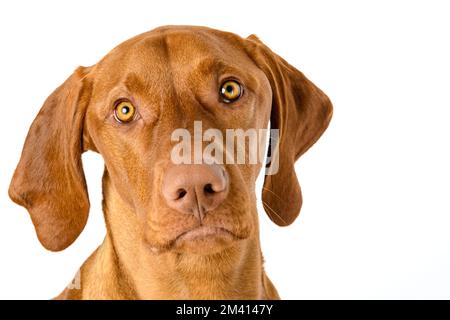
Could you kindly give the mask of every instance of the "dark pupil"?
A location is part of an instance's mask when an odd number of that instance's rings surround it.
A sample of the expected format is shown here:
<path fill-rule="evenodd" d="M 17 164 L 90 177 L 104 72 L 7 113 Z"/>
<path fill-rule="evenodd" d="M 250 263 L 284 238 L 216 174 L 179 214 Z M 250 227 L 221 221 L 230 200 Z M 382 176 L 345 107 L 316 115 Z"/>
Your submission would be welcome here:
<path fill-rule="evenodd" d="M 228 85 L 226 88 L 226 90 L 228 93 L 232 93 L 234 90 L 234 89 L 232 85 Z"/>
<path fill-rule="evenodd" d="M 123 106 L 121 110 L 123 114 L 128 114 L 130 110 L 128 106 Z"/>

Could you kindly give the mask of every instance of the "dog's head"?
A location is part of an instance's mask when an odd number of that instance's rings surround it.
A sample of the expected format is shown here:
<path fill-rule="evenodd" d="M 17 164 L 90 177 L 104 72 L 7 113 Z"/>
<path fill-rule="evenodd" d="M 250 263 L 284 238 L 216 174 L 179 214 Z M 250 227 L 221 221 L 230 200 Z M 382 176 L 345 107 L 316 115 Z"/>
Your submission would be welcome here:
<path fill-rule="evenodd" d="M 299 213 L 302 201 L 301 193 L 294 169 L 294 163 L 322 134 L 330 121 L 332 109 L 329 99 L 301 73 L 273 52 L 253 35 L 245 39 L 233 34 L 200 27 L 163 27 L 130 39 L 114 49 L 97 64 L 88 68 L 80 67 L 58 88 L 47 99 L 31 127 L 9 190 L 10 197 L 29 211 L 39 239 L 46 248 L 55 251 L 64 249 L 78 237 L 85 225 L 89 209 L 89 202 L 80 154 L 87 150 L 99 152 L 105 160 L 105 178 L 123 203 L 135 213 L 143 227 L 143 240 L 154 250 L 175 250 L 193 252 L 210 252 L 251 236 L 256 231 L 255 181 L 261 168 L 261 146 L 269 120 L 272 137 L 269 149 L 272 165 L 270 174 L 265 176 L 261 199 L 266 212 L 277 225 L 290 225 Z"/>

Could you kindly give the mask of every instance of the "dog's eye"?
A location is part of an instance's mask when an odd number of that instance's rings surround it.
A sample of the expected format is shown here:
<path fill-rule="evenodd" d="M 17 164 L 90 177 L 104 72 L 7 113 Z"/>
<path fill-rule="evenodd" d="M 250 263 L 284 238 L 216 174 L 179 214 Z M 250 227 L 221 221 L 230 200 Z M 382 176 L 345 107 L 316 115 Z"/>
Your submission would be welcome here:
<path fill-rule="evenodd" d="M 134 117 L 136 109 L 130 101 L 122 101 L 116 104 L 114 111 L 114 116 L 117 121 L 123 123 L 130 122 Z"/>
<path fill-rule="evenodd" d="M 233 80 L 226 80 L 221 86 L 220 91 L 220 95 L 222 99 L 225 103 L 230 103 L 240 98 L 242 94 L 242 86 L 237 81 Z"/>

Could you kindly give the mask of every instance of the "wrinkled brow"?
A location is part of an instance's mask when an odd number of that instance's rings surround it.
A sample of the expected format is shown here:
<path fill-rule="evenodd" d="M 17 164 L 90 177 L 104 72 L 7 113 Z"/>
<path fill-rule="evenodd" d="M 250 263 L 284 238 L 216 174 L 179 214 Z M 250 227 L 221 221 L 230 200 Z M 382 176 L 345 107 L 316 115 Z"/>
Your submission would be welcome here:
<path fill-rule="evenodd" d="M 131 72 L 126 75 L 123 81 L 123 84 L 128 91 L 131 92 L 140 92 L 146 89 L 147 89 L 148 85 L 146 81 L 145 81 L 135 73 Z"/>
<path fill-rule="evenodd" d="M 200 60 L 192 66 L 193 71 L 201 73 L 220 72 L 227 72 L 233 73 L 238 72 L 238 68 L 233 67 L 230 63 L 228 63 L 223 60 L 215 58 L 205 58 Z"/>
<path fill-rule="evenodd" d="M 233 63 L 226 61 L 222 59 L 214 58 L 204 58 L 195 63 L 192 67 L 194 73 L 205 74 L 209 74 L 214 73 L 218 75 L 226 75 L 235 76 L 239 78 L 244 81 L 247 86 L 254 88 L 257 86 L 258 80 L 253 76 L 251 71 L 244 65 L 237 62 Z"/>

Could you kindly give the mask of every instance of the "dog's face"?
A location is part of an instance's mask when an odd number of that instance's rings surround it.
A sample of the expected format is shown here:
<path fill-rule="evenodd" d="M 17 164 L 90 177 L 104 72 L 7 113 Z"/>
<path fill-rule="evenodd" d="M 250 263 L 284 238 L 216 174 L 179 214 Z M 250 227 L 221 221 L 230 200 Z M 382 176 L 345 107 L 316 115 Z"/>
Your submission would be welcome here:
<path fill-rule="evenodd" d="M 253 235 L 257 227 L 255 181 L 261 168 L 261 161 L 250 161 L 251 148 L 227 149 L 227 130 L 255 131 L 259 143 L 263 137 L 259 136 L 271 121 L 271 127 L 279 131 L 279 139 L 275 140 L 276 148 L 271 148 L 271 158 L 277 157 L 277 170 L 265 178 L 262 200 L 265 210 L 274 222 L 280 225 L 288 225 L 297 217 L 301 204 L 301 194 L 293 167 L 294 161 L 315 142 L 326 128 L 331 116 L 331 105 L 325 95 L 298 71 L 272 52 L 254 36 L 244 39 L 232 34 L 200 27 L 165 27 L 137 36 L 116 47 L 95 66 L 79 69 L 49 97 L 30 130 L 19 165 L 10 188 L 11 198 L 29 210 L 40 240 L 49 250 L 60 250 L 72 244 L 85 225 L 89 205 L 80 156 L 85 149 L 99 152 L 105 160 L 107 179 L 125 204 L 136 214 L 142 226 L 144 242 L 155 252 L 171 250 L 179 252 L 206 253 L 214 252 Z M 191 138 L 187 156 L 193 162 L 180 164 L 174 158 L 179 141 L 173 139 L 177 130 L 184 130 Z M 224 153 L 220 160 L 202 157 L 208 144 L 205 138 L 216 145 L 214 156 L 220 150 Z M 237 163 L 235 151 L 243 153 L 244 162 Z M 200 143 L 201 159 L 197 158 L 195 143 Z M 214 139 L 207 135 L 215 130 Z M 196 124 L 201 126 L 201 133 L 197 132 Z M 224 139 L 220 141 L 217 131 Z"/>
<path fill-rule="evenodd" d="M 98 64 L 90 75 L 93 83 L 90 102 L 86 114 L 86 127 L 93 145 L 103 155 L 111 182 L 122 197 L 145 225 L 147 241 L 151 248 L 159 251 L 172 249 L 195 251 L 216 250 L 235 240 L 247 238 L 254 228 L 256 212 L 251 205 L 255 203 L 254 184 L 260 165 L 247 163 L 235 164 L 219 163 L 218 175 L 223 174 L 223 198 L 215 208 L 206 208 L 202 217 L 178 208 L 176 203 L 189 200 L 176 198 L 183 189 L 183 181 L 165 191 L 164 186 L 183 175 L 190 180 L 195 174 L 212 175 L 210 181 L 203 181 L 205 185 L 214 180 L 215 173 L 208 169 L 206 164 L 178 165 L 173 163 L 172 152 L 178 143 L 171 138 L 176 129 L 185 128 L 192 138 L 191 145 L 194 153 L 194 121 L 198 121 L 202 128 L 201 135 L 209 129 L 218 129 L 226 138 L 226 129 L 265 129 L 270 115 L 272 95 L 269 82 L 263 73 L 237 44 L 223 35 L 180 29 L 166 29 L 133 39 L 118 47 Z M 118 108 L 127 108 L 129 120 L 121 121 L 119 117 L 124 116 Z M 225 95 L 227 89 L 238 91 L 228 95 L 233 101 L 228 100 Z M 213 190 L 205 197 L 218 197 Z"/>

